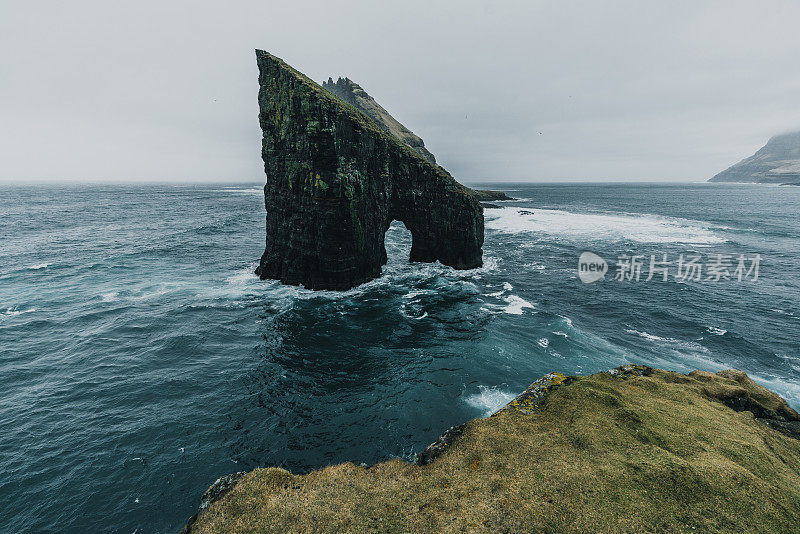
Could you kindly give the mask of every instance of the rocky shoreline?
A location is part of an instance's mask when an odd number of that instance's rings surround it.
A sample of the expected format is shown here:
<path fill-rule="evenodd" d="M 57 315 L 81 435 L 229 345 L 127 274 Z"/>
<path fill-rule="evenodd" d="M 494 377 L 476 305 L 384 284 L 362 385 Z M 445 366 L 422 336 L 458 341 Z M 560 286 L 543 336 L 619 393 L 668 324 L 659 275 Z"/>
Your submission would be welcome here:
<path fill-rule="evenodd" d="M 782 398 L 760 386 L 740 371 L 676 373 L 639 365 L 626 365 L 592 376 L 569 376 L 553 372 L 539 379 L 492 416 L 451 427 L 416 457 L 414 465 L 395 460 L 367 467 L 344 464 L 299 476 L 275 467 L 221 477 L 204 493 L 198 513 L 191 518 L 182 532 L 210 532 L 233 527 L 269 531 L 304 529 L 358 531 L 380 525 L 379 530 L 461 530 L 456 525 L 472 530 L 502 530 L 514 525 L 537 529 L 582 530 L 569 502 L 582 502 L 581 514 L 609 516 L 614 520 L 595 524 L 596 530 L 634 531 L 669 526 L 671 530 L 700 529 L 730 533 L 741 528 L 772 529 L 800 523 L 800 416 Z M 595 452 L 586 459 L 592 466 L 594 484 L 618 488 L 624 479 L 628 498 L 644 507 L 655 505 L 663 517 L 628 521 L 619 520 L 619 504 L 593 491 L 588 503 L 584 490 L 573 481 L 558 480 L 563 492 L 542 502 L 552 506 L 558 498 L 566 500 L 559 512 L 569 520 L 553 523 L 522 499 L 519 504 L 528 514 L 506 511 L 510 516 L 498 515 L 496 496 L 507 493 L 509 499 L 519 498 L 516 486 L 505 484 L 509 480 L 549 495 L 547 485 L 538 484 L 555 468 L 566 478 L 581 478 L 580 469 L 566 465 L 591 450 Z M 476 486 L 468 495 L 485 490 L 485 477 L 492 479 L 492 490 L 472 504 L 486 509 L 477 516 L 455 504 L 463 495 L 459 488 Z M 766 504 L 756 510 L 737 502 L 762 491 L 779 505 Z M 713 502 L 704 503 L 702 494 L 688 500 L 682 493 L 699 484 Z M 748 490 L 718 486 L 743 475 L 751 486 Z M 537 458 L 534 462 L 519 462 L 522 451 Z M 649 480 L 652 469 L 660 481 L 643 483 L 637 477 Z M 366 475 L 375 479 L 370 484 L 359 486 Z M 493 471 L 479 472 L 483 465 L 494 465 Z M 462 523 L 477 519 L 481 521 L 469 528 Z M 315 510 L 310 517 L 301 502 Z M 383 484 L 395 489 L 386 493 L 381 490 Z M 674 465 L 662 473 L 664 461 Z M 425 478 L 434 478 L 435 484 L 425 484 Z M 717 492 L 726 493 L 721 505 Z M 433 505 L 435 513 L 421 511 Z M 444 505 L 450 495 L 457 500 Z M 622 465 L 625 477 L 616 472 Z"/>

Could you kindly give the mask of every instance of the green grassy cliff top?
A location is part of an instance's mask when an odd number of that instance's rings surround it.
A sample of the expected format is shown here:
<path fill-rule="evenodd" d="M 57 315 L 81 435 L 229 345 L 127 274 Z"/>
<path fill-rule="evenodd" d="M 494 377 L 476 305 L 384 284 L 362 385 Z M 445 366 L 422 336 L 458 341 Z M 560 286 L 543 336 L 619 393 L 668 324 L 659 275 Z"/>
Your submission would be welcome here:
<path fill-rule="evenodd" d="M 568 378 L 554 373 L 491 418 L 470 421 L 431 465 L 419 466 L 395 459 L 366 468 L 346 463 L 299 476 L 278 468 L 259 469 L 249 473 L 192 525 L 192 532 L 751 532 L 796 532 L 800 523 L 800 441 L 772 429 L 762 420 L 795 427 L 798 416 L 784 401 L 735 370 L 714 374 L 696 371 L 688 375 L 632 366 L 620 372 Z"/>

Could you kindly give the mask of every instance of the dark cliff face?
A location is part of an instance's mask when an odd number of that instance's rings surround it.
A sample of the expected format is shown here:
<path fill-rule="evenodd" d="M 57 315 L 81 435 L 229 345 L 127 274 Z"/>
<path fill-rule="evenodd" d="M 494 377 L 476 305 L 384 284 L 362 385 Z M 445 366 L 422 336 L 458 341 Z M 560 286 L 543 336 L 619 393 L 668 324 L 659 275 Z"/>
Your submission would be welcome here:
<path fill-rule="evenodd" d="M 335 97 L 279 59 L 263 51 L 256 50 L 259 72 L 259 120 L 263 132 L 262 153 L 265 165 L 266 248 L 257 271 L 258 276 L 313 289 L 348 289 L 380 275 L 382 265 L 387 262 L 383 236 L 393 220 L 402 221 L 412 234 L 410 261 L 440 262 L 458 269 L 481 267 L 484 229 L 482 208 L 469 191 L 441 168 L 428 162 L 412 149 L 386 133 L 364 114 Z"/>
<path fill-rule="evenodd" d="M 708 181 L 715 182 L 746 182 L 769 183 L 800 183 L 800 132 L 777 135 L 770 139 L 767 144 L 752 156 L 743 160 L 718 174 Z"/>
<path fill-rule="evenodd" d="M 398 121 L 379 104 L 359 85 L 348 78 L 339 78 L 335 83 L 330 77 L 327 82 L 323 82 L 322 87 L 346 102 L 352 105 L 364 113 L 383 129 L 398 140 L 408 145 L 431 163 L 436 163 L 434 155 L 426 149 L 423 140 Z"/>

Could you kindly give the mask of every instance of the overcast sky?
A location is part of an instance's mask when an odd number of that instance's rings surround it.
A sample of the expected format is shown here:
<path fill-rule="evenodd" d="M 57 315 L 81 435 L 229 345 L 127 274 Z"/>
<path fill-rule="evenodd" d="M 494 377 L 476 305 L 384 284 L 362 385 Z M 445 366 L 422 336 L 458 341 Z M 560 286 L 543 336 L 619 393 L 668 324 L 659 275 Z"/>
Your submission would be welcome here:
<path fill-rule="evenodd" d="M 262 48 L 280 57 L 318 82 L 341 74 L 358 82 L 399 120 L 423 138 L 440 163 L 463 181 L 633 180 L 701 181 L 754 152 L 772 135 L 800 127 L 800 1 L 751 1 L 494 1 L 314 2 L 292 1 L 65 1 L 3 0 L 0 4 L 0 180 L 175 181 L 263 181 L 257 111 L 257 72 L 253 49 Z"/>

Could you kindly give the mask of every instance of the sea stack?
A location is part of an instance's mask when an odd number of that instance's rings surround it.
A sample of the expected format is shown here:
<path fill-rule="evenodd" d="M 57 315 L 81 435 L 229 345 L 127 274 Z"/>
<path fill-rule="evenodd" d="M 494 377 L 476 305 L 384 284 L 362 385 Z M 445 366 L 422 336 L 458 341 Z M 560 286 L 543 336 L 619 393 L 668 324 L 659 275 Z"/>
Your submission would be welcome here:
<path fill-rule="evenodd" d="M 260 277 L 313 289 L 345 290 L 379 276 L 387 258 L 383 236 L 393 220 L 401 220 L 412 234 L 410 261 L 439 262 L 458 269 L 481 267 L 484 232 L 483 211 L 477 199 L 442 168 L 430 162 L 409 146 L 390 135 L 362 112 L 338 98 L 281 60 L 264 51 L 256 50 L 259 73 L 259 119 L 262 132 L 262 155 L 265 165 L 266 248 L 256 271 Z"/>

